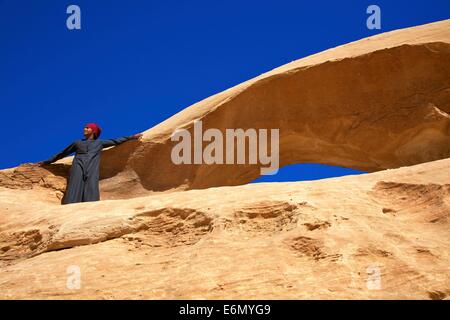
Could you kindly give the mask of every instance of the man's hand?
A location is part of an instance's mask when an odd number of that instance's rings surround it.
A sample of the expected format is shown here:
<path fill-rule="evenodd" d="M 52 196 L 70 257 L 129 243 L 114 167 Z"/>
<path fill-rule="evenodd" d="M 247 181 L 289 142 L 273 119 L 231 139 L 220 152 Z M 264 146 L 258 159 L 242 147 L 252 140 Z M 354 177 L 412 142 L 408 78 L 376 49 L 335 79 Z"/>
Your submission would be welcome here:
<path fill-rule="evenodd" d="M 136 134 L 132 136 L 132 139 L 139 139 L 144 135 L 141 133 L 137 134 Z"/>

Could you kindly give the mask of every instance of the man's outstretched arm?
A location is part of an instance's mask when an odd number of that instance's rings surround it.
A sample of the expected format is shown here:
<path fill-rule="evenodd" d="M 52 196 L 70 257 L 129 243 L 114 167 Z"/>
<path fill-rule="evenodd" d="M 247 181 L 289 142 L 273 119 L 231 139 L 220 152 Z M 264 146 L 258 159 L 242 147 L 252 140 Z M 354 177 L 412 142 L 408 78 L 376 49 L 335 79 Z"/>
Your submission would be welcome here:
<path fill-rule="evenodd" d="M 134 134 L 136 135 L 126 136 L 125 136 L 113 139 L 109 139 L 101 140 L 103 148 L 114 146 L 118 145 L 126 141 L 131 140 L 140 139 L 138 138 L 142 137 L 142 134 Z"/>
<path fill-rule="evenodd" d="M 50 164 L 73 153 L 76 152 L 76 146 L 75 142 L 73 142 L 63 150 L 50 158 L 46 160 L 40 162 L 37 164 Z"/>

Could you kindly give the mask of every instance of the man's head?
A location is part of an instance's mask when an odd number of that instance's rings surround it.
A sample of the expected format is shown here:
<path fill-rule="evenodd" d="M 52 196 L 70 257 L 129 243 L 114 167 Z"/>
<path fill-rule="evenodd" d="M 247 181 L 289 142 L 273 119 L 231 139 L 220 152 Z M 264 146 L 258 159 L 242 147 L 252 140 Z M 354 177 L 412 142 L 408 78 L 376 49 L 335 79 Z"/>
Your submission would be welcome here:
<path fill-rule="evenodd" d="M 84 135 L 86 139 L 88 139 L 92 137 L 93 139 L 97 139 L 100 135 L 101 133 L 101 129 L 97 124 L 93 123 L 89 123 L 85 125 L 84 130 Z"/>

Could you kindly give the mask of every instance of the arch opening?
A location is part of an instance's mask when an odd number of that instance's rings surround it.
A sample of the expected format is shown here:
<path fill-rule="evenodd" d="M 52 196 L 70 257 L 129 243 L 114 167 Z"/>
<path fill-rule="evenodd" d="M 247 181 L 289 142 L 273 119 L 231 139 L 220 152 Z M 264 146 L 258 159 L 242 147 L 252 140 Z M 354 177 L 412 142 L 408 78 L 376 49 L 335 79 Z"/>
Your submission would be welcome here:
<path fill-rule="evenodd" d="M 367 172 L 339 166 L 328 165 L 316 163 L 299 163 L 297 164 L 292 164 L 281 167 L 275 175 L 261 175 L 261 176 L 249 183 L 276 182 L 282 182 L 305 181 L 317 180 L 352 175 L 366 174 Z"/>

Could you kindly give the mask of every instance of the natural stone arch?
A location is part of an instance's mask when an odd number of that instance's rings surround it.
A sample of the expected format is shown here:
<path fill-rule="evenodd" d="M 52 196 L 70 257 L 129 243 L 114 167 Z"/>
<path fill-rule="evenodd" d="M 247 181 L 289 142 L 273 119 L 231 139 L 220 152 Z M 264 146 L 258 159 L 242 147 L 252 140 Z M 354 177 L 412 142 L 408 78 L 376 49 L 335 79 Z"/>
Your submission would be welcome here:
<path fill-rule="evenodd" d="M 102 155 L 100 184 L 102 199 L 131 198 L 151 192 L 192 189 L 245 184 L 257 178 L 260 172 L 260 165 L 174 165 L 170 158 L 172 147 L 176 144 L 169 138 L 176 129 L 184 128 L 192 131 L 194 120 L 202 120 L 204 130 L 215 127 L 223 132 L 228 128 L 280 129 L 280 167 L 297 163 L 317 163 L 341 166 L 370 172 L 425 162 L 450 157 L 450 19 L 426 25 L 385 33 L 341 46 L 289 63 L 194 104 L 145 132 L 142 141 L 131 141 L 104 151 Z M 65 167 L 70 166 L 71 158 L 58 161 L 64 168 L 56 170 L 56 165 L 49 169 L 21 167 L 0 171 L 0 184 L 14 188 L 36 184 L 60 191 L 65 184 Z"/>
<path fill-rule="evenodd" d="M 331 61 L 274 74 L 254 82 L 240 90 L 222 93 L 206 105 L 195 105 L 184 110 L 164 123 L 146 132 L 147 139 L 132 152 L 127 165 L 128 170 L 133 172 L 135 181 L 148 191 L 164 191 L 176 188 L 187 189 L 244 184 L 258 178 L 260 165 L 174 165 L 170 160 L 171 149 L 177 142 L 170 141 L 170 134 L 180 127 L 181 119 L 185 121 L 182 126 L 192 132 L 193 120 L 200 119 L 203 123 L 203 130 L 215 127 L 225 134 L 225 129 L 230 128 L 280 129 L 280 166 L 297 163 L 318 163 L 341 166 L 371 172 L 384 169 L 416 164 L 448 157 L 450 152 L 450 45 L 442 42 L 406 45 L 379 50 L 358 56 Z M 127 180 L 123 172 L 116 179 Z M 160 131 L 159 136 L 152 133 Z"/>

